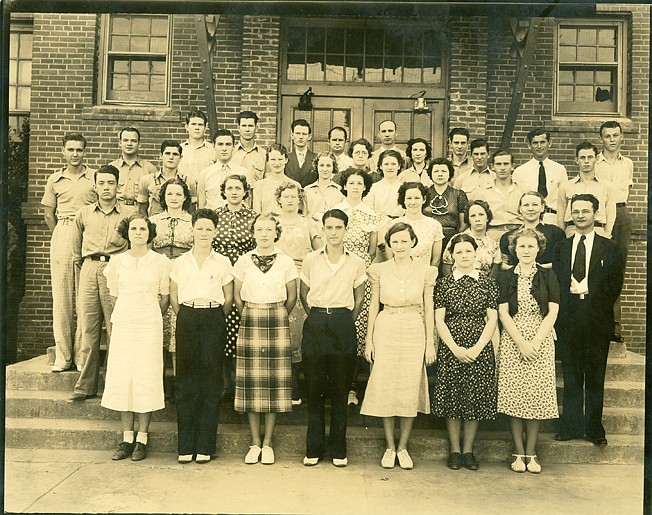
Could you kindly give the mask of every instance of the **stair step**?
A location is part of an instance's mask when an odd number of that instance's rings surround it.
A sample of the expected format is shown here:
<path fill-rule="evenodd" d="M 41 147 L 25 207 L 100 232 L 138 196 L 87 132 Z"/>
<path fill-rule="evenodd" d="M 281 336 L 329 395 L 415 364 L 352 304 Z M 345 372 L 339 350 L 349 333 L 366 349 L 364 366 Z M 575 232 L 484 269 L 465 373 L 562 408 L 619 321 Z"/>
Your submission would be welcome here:
<path fill-rule="evenodd" d="M 7 417 L 6 422 L 6 446 L 18 448 L 89 449 L 110 451 L 116 448 L 121 439 L 120 421 L 104 421 L 77 419 L 62 420 L 53 418 L 49 420 Z M 643 459 L 643 436 L 609 435 L 609 445 L 605 448 L 598 448 L 586 441 L 555 442 L 551 433 L 542 433 L 539 439 L 538 452 L 544 463 L 641 463 Z M 348 455 L 351 459 L 381 457 L 385 444 L 382 428 L 350 427 L 347 434 Z M 410 440 L 410 451 L 413 458 L 444 460 L 448 453 L 448 441 L 445 430 L 415 429 Z M 481 431 L 478 435 L 474 451 L 480 460 L 499 462 L 507 461 L 511 453 L 511 438 L 507 432 L 497 433 Z M 235 455 L 244 455 L 250 441 L 249 429 L 240 425 L 221 424 L 218 431 L 218 454 Z M 305 447 L 305 427 L 295 426 L 282 426 L 276 428 L 274 445 L 277 456 L 302 457 Z M 149 450 L 159 452 L 176 452 L 176 425 L 171 422 L 154 422 L 150 429 Z"/>
<path fill-rule="evenodd" d="M 643 408 L 645 404 L 645 383 L 633 381 L 605 381 L 604 400 L 604 406 L 617 407 L 630 407 L 634 408 L 638 407 Z M 557 377 L 557 395 L 561 405 L 563 393 L 563 379 Z"/>
<path fill-rule="evenodd" d="M 17 417 L 50 419 L 120 420 L 120 413 L 101 407 L 99 398 L 89 399 L 83 402 L 67 402 L 70 392 L 17 390 L 6 392 L 5 412 L 7 417 Z M 645 413 L 643 407 L 615 407 L 605 406 L 603 417 L 603 423 L 608 434 L 643 434 Z M 277 425 L 292 426 L 307 426 L 308 413 L 307 404 L 295 407 L 291 413 L 279 413 L 277 417 Z M 350 427 L 382 427 L 382 419 L 360 415 L 358 407 L 349 407 L 349 417 L 348 422 Z M 247 417 L 234 411 L 232 403 L 223 403 L 220 410 L 220 421 L 225 424 L 236 424 L 247 425 Z M 442 418 L 419 414 L 414 423 L 415 428 L 445 429 L 445 423 Z M 168 403 L 164 409 L 154 412 L 152 418 L 153 422 L 176 422 L 176 406 Z M 499 414 L 495 421 L 482 421 L 481 427 L 488 431 L 504 431 L 507 426 L 507 418 Z M 555 432 L 559 429 L 557 420 L 542 421 L 541 431 Z M 330 418 L 330 407 L 326 404 L 326 416 Z"/>

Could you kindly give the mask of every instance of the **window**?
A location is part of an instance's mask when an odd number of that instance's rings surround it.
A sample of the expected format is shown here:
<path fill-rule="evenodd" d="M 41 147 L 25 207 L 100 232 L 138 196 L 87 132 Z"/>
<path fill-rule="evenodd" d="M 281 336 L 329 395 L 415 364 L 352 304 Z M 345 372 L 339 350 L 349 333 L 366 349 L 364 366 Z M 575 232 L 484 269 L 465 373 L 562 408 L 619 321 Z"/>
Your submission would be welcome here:
<path fill-rule="evenodd" d="M 169 93 L 169 62 L 171 35 L 171 17 L 167 15 L 140 15 L 115 14 L 103 16 L 102 77 L 103 91 L 102 102 L 107 103 L 167 104 Z"/>
<path fill-rule="evenodd" d="M 24 121 L 29 115 L 31 99 L 32 46 L 32 23 L 16 23 L 12 22 L 10 30 L 9 83 L 9 124 L 10 138 L 17 139 Z"/>
<path fill-rule="evenodd" d="M 372 27 L 361 25 L 356 27 L 355 22 L 348 22 L 344 25 L 325 23 L 321 26 L 314 20 L 310 22 L 290 22 L 288 29 L 285 75 L 287 81 L 404 84 L 430 84 L 442 82 L 442 61 L 445 46 L 437 31 L 431 25 L 427 27 L 410 26 Z"/>
<path fill-rule="evenodd" d="M 557 59 L 558 67 L 556 77 L 557 86 L 556 95 L 557 114 L 582 114 L 607 113 L 624 116 L 626 109 L 626 76 L 625 21 L 599 20 L 559 22 L 557 28 Z"/>

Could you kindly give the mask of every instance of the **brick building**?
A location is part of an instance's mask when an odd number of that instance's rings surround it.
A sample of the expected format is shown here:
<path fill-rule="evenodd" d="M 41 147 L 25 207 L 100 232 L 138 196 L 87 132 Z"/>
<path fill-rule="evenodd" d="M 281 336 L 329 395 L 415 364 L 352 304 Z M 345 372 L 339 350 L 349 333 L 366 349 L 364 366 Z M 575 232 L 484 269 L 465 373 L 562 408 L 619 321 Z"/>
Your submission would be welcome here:
<path fill-rule="evenodd" d="M 486 137 L 494 151 L 500 145 L 515 89 L 519 64 L 519 30 L 528 31 L 537 23 L 538 35 L 509 146 L 519 165 L 530 158 L 524 135 L 535 126 L 544 126 L 553 134 L 552 158 L 562 163 L 575 176 L 574 146 L 585 138 L 599 146 L 597 130 L 602 120 L 617 119 L 623 126 L 626 138 L 622 152 L 635 162 L 635 183 L 629 201 L 635 224 L 623 295 L 623 334 L 630 350 L 645 351 L 646 232 L 649 98 L 649 5 L 604 4 L 593 5 L 577 13 L 566 10 L 535 20 L 536 14 L 487 9 L 472 15 L 445 7 L 431 7 L 428 18 L 395 12 L 389 19 L 372 10 L 365 16 L 266 14 L 257 15 L 223 14 L 217 20 L 211 62 L 218 126 L 234 130 L 236 113 L 251 108 L 261 117 L 257 138 L 265 145 L 277 141 L 289 145 L 289 125 L 294 118 L 308 118 L 313 126 L 313 150 L 325 148 L 328 129 L 335 124 L 347 127 L 352 138 L 365 137 L 373 141 L 379 121 L 390 117 L 397 122 L 399 144 L 417 135 L 431 140 L 435 155 L 445 154 L 447 129 L 465 125 L 475 137 Z M 141 153 L 146 159 L 157 160 L 159 143 L 166 138 L 186 139 L 182 121 L 188 109 L 206 106 L 197 25 L 204 26 L 204 15 L 172 14 L 21 13 L 12 19 L 12 34 L 30 34 L 31 54 L 11 53 L 16 65 L 16 80 L 11 89 L 15 117 L 29 115 L 31 123 L 28 196 L 21 213 L 28 227 L 26 290 L 19 309 L 18 358 L 23 359 L 41 354 L 53 344 L 48 254 L 49 236 L 40 205 L 47 176 L 62 165 L 61 138 L 67 131 L 80 131 L 88 138 L 87 163 L 93 168 L 117 158 L 117 133 L 123 125 L 136 125 L 143 134 Z M 298 111 L 298 100 L 310 86 L 314 93 L 312 111 Z M 414 112 L 414 98 L 424 90 L 430 111 Z M 31 83 L 21 83 L 20 62 L 31 62 Z M 596 101 L 596 88 L 609 92 Z M 20 36 L 12 37 L 12 48 L 16 48 Z"/>

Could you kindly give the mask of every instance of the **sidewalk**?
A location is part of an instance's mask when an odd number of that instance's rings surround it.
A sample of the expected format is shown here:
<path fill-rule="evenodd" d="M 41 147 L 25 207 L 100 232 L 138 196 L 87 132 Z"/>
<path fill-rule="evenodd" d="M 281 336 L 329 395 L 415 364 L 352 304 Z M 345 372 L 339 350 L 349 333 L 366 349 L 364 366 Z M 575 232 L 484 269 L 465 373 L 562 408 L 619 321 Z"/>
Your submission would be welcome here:
<path fill-rule="evenodd" d="M 448 470 L 443 462 L 415 460 L 415 469 L 411 471 L 381 469 L 379 460 L 353 459 L 347 468 L 337 469 L 328 461 L 311 468 L 303 467 L 300 458 L 278 456 L 275 466 L 245 465 L 241 459 L 232 456 L 220 457 L 206 465 L 176 463 L 176 455 L 171 453 L 152 453 L 142 462 L 111 462 L 111 451 L 18 449 L 5 448 L 5 508 L 6 512 L 69 513 L 215 513 L 352 514 L 356 515 L 440 513 L 461 514 L 481 513 L 485 515 L 513 513 L 571 515 L 626 515 L 642 513 L 643 465 L 582 465 L 548 464 L 542 459 L 543 473 L 539 475 L 512 473 L 504 463 L 481 463 L 478 472 Z"/>

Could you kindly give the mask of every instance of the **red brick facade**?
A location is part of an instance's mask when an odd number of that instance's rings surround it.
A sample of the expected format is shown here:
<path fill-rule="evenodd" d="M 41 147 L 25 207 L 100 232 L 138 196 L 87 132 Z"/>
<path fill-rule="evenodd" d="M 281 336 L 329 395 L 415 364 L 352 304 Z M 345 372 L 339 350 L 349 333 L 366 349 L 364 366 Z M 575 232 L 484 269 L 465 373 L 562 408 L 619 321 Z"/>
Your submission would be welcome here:
<path fill-rule="evenodd" d="M 88 139 L 87 163 L 94 168 L 117 157 L 117 132 L 126 124 L 142 128 L 141 155 L 156 161 L 160 142 L 164 138 L 186 139 L 182 120 L 189 109 L 204 106 L 202 77 L 198 59 L 194 15 L 173 15 L 171 107 L 138 107 L 102 106 L 97 103 L 97 65 L 100 16 L 95 14 L 34 14 L 34 27 L 29 198 L 22 211 L 28 227 L 26 294 L 21 304 L 18 352 L 19 360 L 41 354 L 52 344 L 49 262 L 49 235 L 39 206 L 47 176 L 62 165 L 61 138 L 66 131 L 81 131 Z M 517 62 L 509 56 L 511 37 L 509 22 L 480 17 L 449 18 L 450 49 L 447 127 L 467 126 L 474 137 L 485 136 L 494 149 L 498 146 L 509 106 Z M 279 139 L 279 69 L 281 20 L 278 16 L 221 16 L 212 70 L 219 125 L 234 130 L 236 114 L 243 109 L 252 109 L 260 115 L 259 141 L 266 145 Z M 626 136 L 623 152 L 635 162 L 635 184 L 630 200 L 635 226 L 623 297 L 623 332 L 629 348 L 643 352 L 645 344 L 646 233 L 649 93 L 649 10 L 647 6 L 599 5 L 600 12 L 621 13 L 628 15 L 628 41 L 630 69 L 628 73 L 629 117 L 621 120 Z M 543 22 L 511 146 L 518 164 L 530 158 L 524 137 L 532 127 L 544 125 L 553 134 L 552 158 L 563 163 L 575 175 L 573 150 L 577 142 L 585 139 L 599 144 L 597 130 L 603 118 L 578 119 L 552 116 L 554 19 L 547 19 Z"/>

